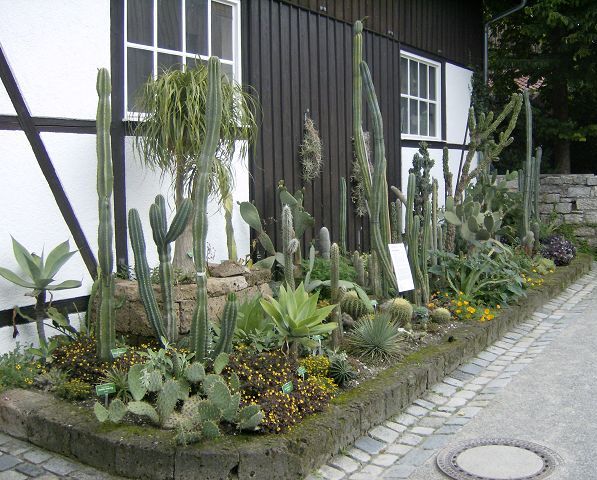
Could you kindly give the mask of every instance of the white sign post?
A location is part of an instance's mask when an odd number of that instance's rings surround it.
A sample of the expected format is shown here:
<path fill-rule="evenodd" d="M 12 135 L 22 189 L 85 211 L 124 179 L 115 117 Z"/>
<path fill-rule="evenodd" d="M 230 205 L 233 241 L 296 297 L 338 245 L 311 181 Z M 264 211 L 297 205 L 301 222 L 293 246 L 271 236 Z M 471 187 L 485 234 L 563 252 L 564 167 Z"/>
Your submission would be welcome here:
<path fill-rule="evenodd" d="M 414 283 L 405 246 L 402 242 L 395 244 L 389 244 L 388 246 L 393 265 L 399 292 L 403 292 L 411 290 L 414 290 Z"/>

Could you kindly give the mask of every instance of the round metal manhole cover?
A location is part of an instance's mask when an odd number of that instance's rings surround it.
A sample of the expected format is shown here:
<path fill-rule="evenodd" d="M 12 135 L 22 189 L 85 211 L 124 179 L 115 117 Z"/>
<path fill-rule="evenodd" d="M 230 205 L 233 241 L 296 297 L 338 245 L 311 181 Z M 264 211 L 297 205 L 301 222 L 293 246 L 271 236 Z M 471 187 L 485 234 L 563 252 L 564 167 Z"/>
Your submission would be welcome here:
<path fill-rule="evenodd" d="M 541 445 L 530 442 L 503 438 L 488 438 L 469 441 L 448 447 L 440 452 L 437 457 L 437 464 L 441 471 L 455 480 L 539 480 L 548 477 L 554 470 L 556 466 L 562 462 L 561 457 L 551 450 Z"/>

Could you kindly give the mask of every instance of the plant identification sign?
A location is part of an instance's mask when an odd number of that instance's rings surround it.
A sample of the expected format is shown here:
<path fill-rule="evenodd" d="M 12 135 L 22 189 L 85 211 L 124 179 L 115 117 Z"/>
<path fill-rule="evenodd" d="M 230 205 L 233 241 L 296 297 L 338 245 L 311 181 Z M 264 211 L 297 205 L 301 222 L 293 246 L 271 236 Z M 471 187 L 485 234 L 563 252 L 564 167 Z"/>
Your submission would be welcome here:
<path fill-rule="evenodd" d="M 398 243 L 394 244 L 388 244 L 389 251 L 391 257 L 396 278 L 399 292 L 414 290 L 414 283 L 405 246 L 403 243 Z"/>

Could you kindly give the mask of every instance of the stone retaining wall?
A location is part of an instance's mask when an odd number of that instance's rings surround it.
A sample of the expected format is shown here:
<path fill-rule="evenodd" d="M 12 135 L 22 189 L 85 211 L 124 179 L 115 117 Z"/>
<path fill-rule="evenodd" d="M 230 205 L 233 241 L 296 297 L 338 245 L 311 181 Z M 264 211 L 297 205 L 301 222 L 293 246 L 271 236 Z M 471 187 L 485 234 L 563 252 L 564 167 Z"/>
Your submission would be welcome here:
<path fill-rule="evenodd" d="M 228 293 L 235 292 L 239 301 L 257 295 L 271 295 L 272 293 L 268 283 L 271 279 L 270 271 L 261 269 L 248 269 L 238 266 L 234 268 L 221 268 L 214 266 L 209 270 L 212 276 L 208 278 L 207 284 L 208 296 L 208 314 L 211 319 L 219 318 L 224 308 Z M 122 306 L 116 310 L 116 332 L 131 337 L 144 338 L 153 336 L 154 332 L 147 318 L 143 305 L 139 296 L 137 282 L 129 280 L 116 280 L 115 293 L 118 303 L 122 302 Z M 174 307 L 179 319 L 178 332 L 182 335 L 188 334 L 195 305 L 196 291 L 196 284 L 186 284 L 174 286 Z M 160 308 L 162 308 L 160 286 L 154 285 L 154 292 Z"/>
<path fill-rule="evenodd" d="M 539 208 L 542 219 L 548 222 L 555 211 L 556 222 L 574 225 L 574 233 L 580 239 L 586 241 L 591 247 L 597 247 L 597 176 L 590 174 L 572 174 L 570 175 L 541 175 L 540 182 L 540 203 Z"/>

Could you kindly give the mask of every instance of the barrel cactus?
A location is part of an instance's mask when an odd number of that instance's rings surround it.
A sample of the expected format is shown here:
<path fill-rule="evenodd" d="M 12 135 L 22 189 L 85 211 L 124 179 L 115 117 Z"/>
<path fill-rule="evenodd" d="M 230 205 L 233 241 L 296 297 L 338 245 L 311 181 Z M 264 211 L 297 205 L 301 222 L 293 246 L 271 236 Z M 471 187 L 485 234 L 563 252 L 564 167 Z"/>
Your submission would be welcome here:
<path fill-rule="evenodd" d="M 363 301 L 355 295 L 351 295 L 347 293 L 344 296 L 340 304 L 342 312 L 348 313 L 353 319 L 357 319 L 364 315 L 368 313 L 367 307 Z"/>
<path fill-rule="evenodd" d="M 433 310 L 430 314 L 431 321 L 435 323 L 445 323 L 449 322 L 451 318 L 451 314 L 449 310 L 445 308 L 440 307 Z"/>
<path fill-rule="evenodd" d="M 410 328 L 411 321 L 413 312 L 413 307 L 411 303 L 407 300 L 403 298 L 396 298 L 389 301 L 385 306 L 385 308 L 390 315 L 393 321 L 399 325 L 405 328 Z"/>

